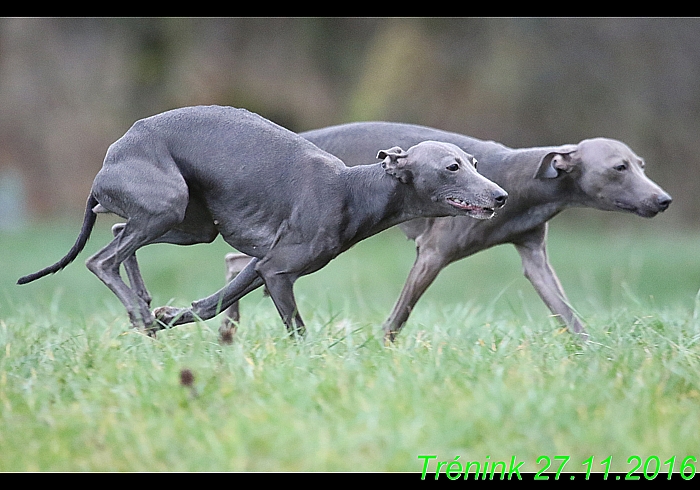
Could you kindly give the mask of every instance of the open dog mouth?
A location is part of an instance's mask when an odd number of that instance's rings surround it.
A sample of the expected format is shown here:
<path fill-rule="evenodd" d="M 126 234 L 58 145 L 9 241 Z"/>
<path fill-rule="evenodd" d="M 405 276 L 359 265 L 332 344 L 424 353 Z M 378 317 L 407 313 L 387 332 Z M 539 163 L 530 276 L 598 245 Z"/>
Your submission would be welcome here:
<path fill-rule="evenodd" d="M 489 219 L 493 217 L 495 213 L 493 208 L 474 205 L 470 204 L 464 200 L 454 197 L 447 197 L 446 199 L 448 203 L 457 208 L 466 211 L 469 216 L 479 219 Z"/>

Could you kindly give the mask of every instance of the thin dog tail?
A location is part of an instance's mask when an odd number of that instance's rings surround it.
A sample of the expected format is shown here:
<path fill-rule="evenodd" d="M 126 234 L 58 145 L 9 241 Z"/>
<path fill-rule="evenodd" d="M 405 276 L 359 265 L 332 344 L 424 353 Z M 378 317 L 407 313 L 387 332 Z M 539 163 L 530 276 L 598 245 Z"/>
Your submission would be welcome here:
<path fill-rule="evenodd" d="M 95 223 L 97 216 L 93 209 L 99 203 L 91 193 L 86 204 L 84 219 L 81 230 L 74 245 L 64 257 L 56 263 L 39 271 L 22 277 L 18 279 L 17 284 L 25 284 L 45 276 L 59 271 L 71 263 L 84 248 L 90 236 Z"/>

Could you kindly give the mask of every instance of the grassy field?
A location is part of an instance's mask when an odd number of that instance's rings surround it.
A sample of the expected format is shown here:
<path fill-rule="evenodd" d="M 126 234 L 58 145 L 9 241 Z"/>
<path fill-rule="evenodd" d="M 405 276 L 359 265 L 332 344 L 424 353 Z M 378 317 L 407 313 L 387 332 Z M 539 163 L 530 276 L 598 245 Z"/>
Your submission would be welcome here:
<path fill-rule="evenodd" d="M 72 246 L 80 222 L 38 224 L 26 230 L 0 233 L 0 471 L 422 471 L 424 456 L 431 456 L 429 472 L 441 461 L 522 462 L 521 473 L 542 470 L 547 455 L 555 472 L 561 462 L 554 456 L 569 456 L 564 472 L 585 471 L 588 457 L 592 471 L 604 471 L 603 459 L 612 456 L 611 471 L 627 472 L 635 467 L 627 459 L 636 455 L 652 474 L 658 457 L 663 480 L 674 456 L 674 472 L 688 455 L 700 458 L 700 274 L 699 233 L 669 232 L 660 218 L 650 221 L 629 217 L 630 227 L 614 231 L 586 230 L 555 220 L 550 233 L 550 258 L 571 299 L 590 330 L 592 341 L 583 347 L 558 327 L 521 273 L 519 259 L 512 246 L 498 247 L 447 267 L 419 303 L 395 346 L 382 346 L 381 325 L 397 297 L 414 257 L 413 244 L 393 229 L 358 245 L 317 273 L 299 280 L 295 291 L 309 332 L 303 342 L 289 340 L 270 300 L 257 291 L 242 301 L 243 323 L 232 346 L 217 342 L 218 318 L 161 332 L 155 340 L 130 329 L 123 306 L 83 265 L 85 257 L 109 240 L 109 221 L 102 218 L 84 254 L 64 271 L 26 286 L 13 285 L 18 277 L 54 262 Z M 225 242 L 216 243 L 191 247 L 156 245 L 138 252 L 143 272 L 156 306 L 164 304 L 186 305 L 223 285 Z M 182 369 L 195 375 L 191 386 L 181 385 Z"/>

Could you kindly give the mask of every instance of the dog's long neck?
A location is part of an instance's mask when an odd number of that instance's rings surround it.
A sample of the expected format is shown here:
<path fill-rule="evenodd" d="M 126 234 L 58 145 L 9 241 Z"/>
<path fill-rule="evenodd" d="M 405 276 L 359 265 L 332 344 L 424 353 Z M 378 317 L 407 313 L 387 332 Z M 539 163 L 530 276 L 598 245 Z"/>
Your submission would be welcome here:
<path fill-rule="evenodd" d="M 370 165 L 362 165 L 354 167 L 348 167 L 344 175 L 347 193 L 346 220 L 347 224 L 343 232 L 345 239 L 348 243 L 347 248 L 364 239 L 388 228 L 418 216 L 420 212 L 410 201 L 408 197 L 411 187 L 401 183 L 395 178 L 386 173 L 380 163 Z"/>
<path fill-rule="evenodd" d="M 543 213 L 547 214 L 549 219 L 568 207 L 578 205 L 576 189 L 573 180 L 566 175 L 555 178 L 535 178 L 541 160 L 556 147 L 536 147 L 510 150 L 504 154 L 501 164 L 503 169 L 483 173 L 488 177 L 498 175 L 493 179 L 506 189 L 511 189 L 509 203 L 512 208 L 522 206 L 530 208 L 538 207 L 542 208 Z"/>

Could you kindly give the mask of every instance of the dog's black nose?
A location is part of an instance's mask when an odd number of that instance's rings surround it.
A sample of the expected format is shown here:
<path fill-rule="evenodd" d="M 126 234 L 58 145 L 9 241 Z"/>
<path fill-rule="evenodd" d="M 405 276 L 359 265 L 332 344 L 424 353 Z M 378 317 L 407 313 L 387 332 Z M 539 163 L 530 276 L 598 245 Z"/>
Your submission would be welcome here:
<path fill-rule="evenodd" d="M 672 201 L 672 199 L 670 195 L 664 194 L 657 198 L 657 202 L 660 209 L 662 211 L 666 210 L 670 205 Z"/>
<path fill-rule="evenodd" d="M 504 190 L 504 192 L 496 194 L 494 198 L 494 199 L 498 208 L 504 206 L 507 200 L 508 196 L 508 195 Z"/>

